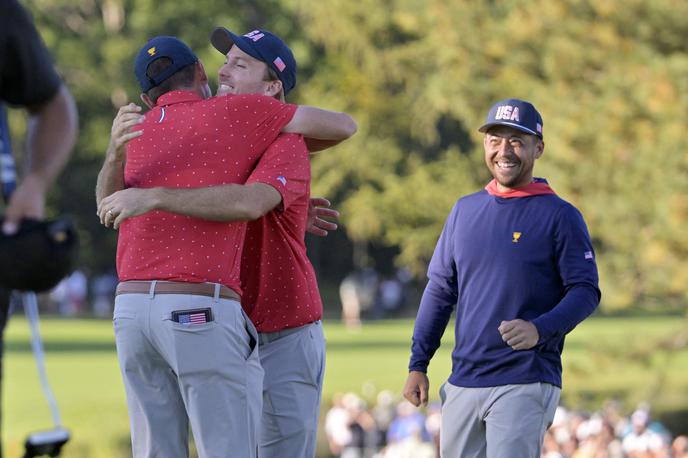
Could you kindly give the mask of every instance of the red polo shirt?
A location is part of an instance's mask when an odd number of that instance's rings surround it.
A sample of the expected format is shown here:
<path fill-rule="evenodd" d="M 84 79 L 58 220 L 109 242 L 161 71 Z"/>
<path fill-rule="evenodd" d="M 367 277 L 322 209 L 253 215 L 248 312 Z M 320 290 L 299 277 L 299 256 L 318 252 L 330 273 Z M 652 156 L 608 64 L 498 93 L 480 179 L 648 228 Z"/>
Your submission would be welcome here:
<path fill-rule="evenodd" d="M 259 332 L 271 332 L 303 325 L 322 318 L 322 304 L 313 267 L 308 258 L 304 241 L 310 191 L 310 170 L 309 153 L 301 136 L 292 134 L 282 134 L 268 149 L 246 183 L 260 182 L 268 184 L 276 188 L 282 196 L 282 203 L 275 209 L 256 221 L 249 222 L 242 258 L 241 277 L 244 290 L 242 305 Z"/>
<path fill-rule="evenodd" d="M 177 188 L 206 187 L 216 185 L 245 182 L 260 157 L 294 115 L 297 106 L 284 104 L 273 98 L 257 95 L 222 96 L 203 100 L 195 93 L 188 91 L 173 91 L 160 97 L 155 107 L 145 115 L 145 121 L 141 124 L 144 134 L 128 143 L 124 186 L 142 188 L 160 187 Z M 117 267 L 120 280 L 160 280 L 221 283 L 240 293 L 239 265 L 246 224 L 216 222 L 160 211 L 153 211 L 124 221 L 120 227 L 117 256 Z"/>

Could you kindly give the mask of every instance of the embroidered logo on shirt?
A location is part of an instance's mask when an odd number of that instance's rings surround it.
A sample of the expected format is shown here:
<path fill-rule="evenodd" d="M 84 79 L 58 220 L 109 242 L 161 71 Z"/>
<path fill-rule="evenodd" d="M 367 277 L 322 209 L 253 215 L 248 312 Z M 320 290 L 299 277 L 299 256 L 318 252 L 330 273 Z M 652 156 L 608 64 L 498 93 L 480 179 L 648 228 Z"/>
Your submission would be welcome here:
<path fill-rule="evenodd" d="M 277 180 L 281 182 L 282 184 L 282 185 L 286 186 L 287 181 L 285 177 L 281 175 L 277 177 Z"/>
<path fill-rule="evenodd" d="M 584 258 L 587 260 L 592 260 L 594 256 L 593 255 L 592 251 L 586 251 L 584 254 Z"/>
<path fill-rule="evenodd" d="M 520 238 L 522 234 L 521 232 L 513 232 L 512 237 L 512 243 L 518 243 Z"/>

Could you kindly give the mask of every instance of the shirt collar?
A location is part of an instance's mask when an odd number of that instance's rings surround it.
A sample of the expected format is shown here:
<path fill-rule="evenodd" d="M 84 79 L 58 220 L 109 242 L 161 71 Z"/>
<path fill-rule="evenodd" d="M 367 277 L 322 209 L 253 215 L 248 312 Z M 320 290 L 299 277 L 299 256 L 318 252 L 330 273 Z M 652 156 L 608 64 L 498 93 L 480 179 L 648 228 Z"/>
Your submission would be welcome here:
<path fill-rule="evenodd" d="M 534 178 L 533 182 L 526 185 L 503 192 L 499 191 L 497 187 L 497 183 L 495 179 L 489 182 L 485 187 L 486 191 L 491 195 L 503 198 L 508 198 L 527 197 L 536 195 L 551 194 L 556 194 L 554 190 L 550 187 L 545 178 Z"/>
<path fill-rule="evenodd" d="M 156 107 L 161 106 L 166 106 L 181 103 L 190 102 L 194 102 L 203 100 L 196 92 L 189 90 L 175 90 L 166 93 L 162 95 L 157 99 L 156 103 Z"/>

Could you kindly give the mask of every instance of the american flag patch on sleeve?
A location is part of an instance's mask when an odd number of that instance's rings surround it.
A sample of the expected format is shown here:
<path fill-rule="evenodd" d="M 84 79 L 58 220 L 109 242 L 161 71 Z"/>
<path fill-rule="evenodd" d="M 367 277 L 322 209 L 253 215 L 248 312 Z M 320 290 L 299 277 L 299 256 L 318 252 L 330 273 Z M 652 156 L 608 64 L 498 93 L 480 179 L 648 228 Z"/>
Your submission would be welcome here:
<path fill-rule="evenodd" d="M 587 260 L 592 260 L 594 256 L 592 251 L 586 251 L 584 254 L 584 258 Z"/>

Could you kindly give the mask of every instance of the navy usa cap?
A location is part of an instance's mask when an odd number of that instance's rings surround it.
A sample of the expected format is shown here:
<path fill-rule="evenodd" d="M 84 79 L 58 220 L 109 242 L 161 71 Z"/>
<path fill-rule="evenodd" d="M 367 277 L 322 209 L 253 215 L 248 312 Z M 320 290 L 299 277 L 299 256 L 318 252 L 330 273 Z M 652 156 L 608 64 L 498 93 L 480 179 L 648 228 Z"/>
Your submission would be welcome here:
<path fill-rule="evenodd" d="M 209 38 L 213 46 L 225 56 L 234 44 L 244 52 L 268 65 L 276 74 L 281 82 L 285 95 L 296 85 L 296 61 L 291 50 L 279 37 L 265 30 L 254 30 L 242 36 L 237 35 L 222 27 L 216 27 Z"/>
<path fill-rule="evenodd" d="M 498 102 L 492 106 L 488 114 L 484 125 L 478 129 L 481 132 L 487 132 L 487 130 L 496 125 L 506 125 L 543 139 L 543 121 L 541 115 L 531 103 L 518 99 L 507 99 Z"/>
<path fill-rule="evenodd" d="M 157 36 L 149 41 L 142 47 L 137 56 L 135 63 L 135 73 L 141 89 L 144 93 L 159 85 L 178 71 L 187 66 L 196 63 L 198 59 L 191 49 L 183 42 L 175 37 L 169 36 Z M 151 63 L 162 57 L 168 58 L 172 61 L 171 65 L 159 74 L 152 78 L 146 74 Z"/>

